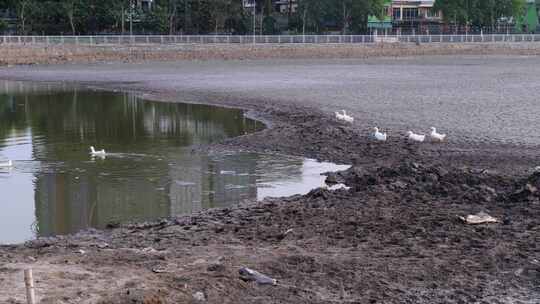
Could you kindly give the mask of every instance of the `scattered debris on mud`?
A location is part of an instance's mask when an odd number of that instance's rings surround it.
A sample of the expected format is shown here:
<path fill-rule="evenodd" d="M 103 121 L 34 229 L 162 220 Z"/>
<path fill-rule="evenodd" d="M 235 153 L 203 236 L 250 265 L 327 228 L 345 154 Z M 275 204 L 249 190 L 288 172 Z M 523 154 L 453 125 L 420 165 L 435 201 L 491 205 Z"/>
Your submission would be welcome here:
<path fill-rule="evenodd" d="M 105 231 L 87 230 L 76 235 L 37 239 L 20 245 L 0 246 L 0 303 L 25 303 L 22 273 L 25 268 L 33 268 L 39 303 L 390 303 L 537 303 L 540 298 L 540 172 L 533 173 L 538 157 L 537 148 L 491 143 L 461 142 L 452 138 L 444 143 L 412 144 L 396 135 L 383 144 L 366 137 L 369 127 L 358 118 L 353 125 L 337 122 L 332 116 L 307 107 L 278 105 L 257 100 L 232 105 L 250 109 L 272 122 L 272 127 L 257 133 L 226 140 L 220 144 L 193 149 L 226 149 L 284 153 L 354 165 L 348 171 L 327 174 L 330 186 L 342 184 L 338 189 L 315 189 L 306 195 L 272 199 L 148 223 L 112 225 Z M 464 224 L 460 217 L 489 213 L 498 223 L 475 225 Z M 272 284 L 260 284 L 240 277 L 240 269 L 251 269 L 270 278 Z"/>
<path fill-rule="evenodd" d="M 150 223 L 133 224 L 106 231 L 88 231 L 78 235 L 35 240 L 24 245 L 0 247 L 0 256 L 3 262 L 0 272 L 0 282 L 9 295 L 0 297 L 9 303 L 22 303 L 24 292 L 17 280 L 24 267 L 33 267 L 42 303 L 262 303 L 266 302 L 305 303 L 353 302 L 364 303 L 517 303 L 533 303 L 540 298 L 540 197 L 534 189 L 540 179 L 540 173 L 514 179 L 471 169 L 453 169 L 413 162 L 405 162 L 397 166 L 354 167 L 338 175 L 352 189 L 331 191 L 317 188 L 304 196 L 270 200 L 231 208 L 209 210 L 203 213 Z M 465 225 L 457 216 L 486 212 L 502 221 L 497 225 Z M 246 266 L 278 281 L 268 285 L 242 279 L 240 275 Z"/>

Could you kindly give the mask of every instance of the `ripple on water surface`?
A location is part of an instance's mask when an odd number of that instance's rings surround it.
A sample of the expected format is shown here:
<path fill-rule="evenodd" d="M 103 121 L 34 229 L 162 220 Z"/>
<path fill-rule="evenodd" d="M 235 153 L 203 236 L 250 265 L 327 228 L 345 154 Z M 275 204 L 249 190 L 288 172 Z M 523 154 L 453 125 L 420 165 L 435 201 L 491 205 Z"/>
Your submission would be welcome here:
<path fill-rule="evenodd" d="M 102 228 L 111 223 L 151 219 L 195 212 L 208 208 L 228 206 L 246 200 L 259 200 L 269 196 L 286 196 L 305 193 L 323 184 L 322 172 L 342 170 L 348 167 L 288 156 L 249 153 L 233 154 L 194 154 L 189 147 L 195 144 L 205 144 L 263 129 L 263 124 L 246 118 L 242 110 L 199 105 L 163 103 L 143 100 L 131 95 L 83 90 L 66 87 L 7 82 L 0 82 L 0 161 L 7 159 L 14 160 L 14 167 L 0 169 L 0 243 L 20 242 L 38 236 L 72 233 L 90 227 Z M 88 150 L 91 145 L 108 152 L 105 158 L 91 157 Z"/>

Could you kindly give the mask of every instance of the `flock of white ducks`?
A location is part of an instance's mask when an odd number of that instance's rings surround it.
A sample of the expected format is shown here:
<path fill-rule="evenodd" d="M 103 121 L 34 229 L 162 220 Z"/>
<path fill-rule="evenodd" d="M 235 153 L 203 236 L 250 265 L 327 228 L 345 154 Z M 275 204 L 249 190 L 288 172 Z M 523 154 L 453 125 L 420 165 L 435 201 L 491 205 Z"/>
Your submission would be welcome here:
<path fill-rule="evenodd" d="M 336 119 L 350 123 L 352 123 L 354 122 L 354 118 L 351 116 L 347 114 L 345 110 L 340 111 L 342 112 L 335 112 L 336 118 Z"/>
<path fill-rule="evenodd" d="M 445 134 L 438 133 L 436 127 L 431 127 L 431 132 L 428 134 L 432 141 L 441 142 L 445 141 L 447 135 Z M 417 134 L 409 130 L 406 134 L 408 140 L 415 142 L 421 143 L 425 141 L 427 136 L 424 134 Z M 342 112 L 335 112 L 336 119 L 342 121 L 350 123 L 354 123 L 354 118 L 347 114 L 345 110 L 340 111 Z M 374 132 L 372 135 L 375 140 L 385 142 L 383 141 L 387 141 L 388 137 L 387 133 L 382 133 L 378 127 L 373 128 Z"/>

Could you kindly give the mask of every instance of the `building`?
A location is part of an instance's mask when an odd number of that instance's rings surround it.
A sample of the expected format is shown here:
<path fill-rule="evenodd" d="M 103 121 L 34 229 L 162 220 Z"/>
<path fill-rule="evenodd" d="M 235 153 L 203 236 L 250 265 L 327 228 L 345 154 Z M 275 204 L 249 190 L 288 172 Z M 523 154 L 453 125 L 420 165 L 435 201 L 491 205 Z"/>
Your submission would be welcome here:
<path fill-rule="evenodd" d="M 442 19 L 442 12 L 433 10 L 435 0 L 386 0 L 384 15 L 383 21 L 371 15 L 368 21 L 368 27 L 372 33 L 419 34 L 439 33 L 441 31 Z"/>
<path fill-rule="evenodd" d="M 393 0 L 391 6 L 391 14 L 393 26 L 396 30 L 397 33 L 410 34 L 427 34 L 440 32 L 442 21 L 442 13 L 433 9 L 435 0 Z"/>
<path fill-rule="evenodd" d="M 384 7 L 383 18 L 381 19 L 377 17 L 372 15 L 368 17 L 368 24 L 367 26 L 371 34 L 377 35 L 381 35 L 391 34 L 393 29 L 392 16 L 392 0 L 386 0 Z"/>
<path fill-rule="evenodd" d="M 298 1 L 296 0 L 274 0 L 274 6 L 276 11 L 283 14 L 296 13 L 296 12 L 298 8 Z"/>
<path fill-rule="evenodd" d="M 136 0 L 136 6 L 144 11 L 150 11 L 152 8 L 154 0 Z"/>
<path fill-rule="evenodd" d="M 298 0 L 272 0 L 272 3 L 275 11 L 283 14 L 294 13 L 297 11 L 298 5 Z M 256 4 L 256 0 L 243 0 L 243 7 L 246 9 L 253 9 L 254 5 Z"/>
<path fill-rule="evenodd" d="M 256 3 L 256 1 L 254 0 L 243 0 L 243 7 L 246 9 L 252 9 Z"/>

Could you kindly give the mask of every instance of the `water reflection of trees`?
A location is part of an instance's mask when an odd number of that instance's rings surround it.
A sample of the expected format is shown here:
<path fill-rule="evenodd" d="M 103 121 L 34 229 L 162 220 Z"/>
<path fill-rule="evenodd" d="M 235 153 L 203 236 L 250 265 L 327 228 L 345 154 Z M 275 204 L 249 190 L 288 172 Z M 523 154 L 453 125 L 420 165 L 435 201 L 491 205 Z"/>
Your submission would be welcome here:
<path fill-rule="evenodd" d="M 125 94 L 118 94 L 100 91 L 94 92 L 71 90 L 63 90 L 53 87 L 38 94 L 32 93 L 34 87 L 30 86 L 30 93 L 24 91 L 24 87 L 13 85 L 12 90 L 20 93 L 6 95 L 10 87 L 3 87 L 4 94 L 0 94 L 0 139 L 6 138 L 9 130 L 30 125 L 34 134 L 45 135 L 57 142 L 68 142 L 72 144 L 91 142 L 127 145 L 141 145 L 164 140 L 168 145 L 187 146 L 197 143 L 207 143 L 227 137 L 239 135 L 262 128 L 261 124 L 248 119 L 244 119 L 242 111 L 201 105 L 150 102 Z M 62 154 L 62 151 L 55 151 L 53 155 Z"/>
<path fill-rule="evenodd" d="M 244 118 L 242 111 L 197 105 L 150 102 L 129 95 L 104 92 L 91 92 L 53 86 L 38 87 L 31 85 L 26 87 L 17 83 L 6 89 L 6 85 L 0 87 L 0 146 L 13 130 L 32 130 L 32 147 L 34 158 L 42 161 L 61 160 L 60 164 L 36 171 L 34 180 L 37 227 L 39 235 L 47 235 L 72 232 L 88 227 L 104 227 L 108 222 L 152 219 L 173 214 L 194 212 L 204 208 L 220 206 L 248 198 L 256 198 L 254 175 L 257 157 L 243 160 L 242 164 L 252 177 L 220 175 L 220 171 L 228 169 L 228 165 L 182 151 L 183 146 L 209 142 L 259 129 L 262 125 Z M 171 167 L 167 160 L 145 159 L 143 163 L 130 159 L 108 159 L 104 162 L 88 162 L 87 148 L 90 144 L 105 147 L 113 151 L 145 153 L 149 155 L 176 147 L 178 151 L 166 156 L 177 164 Z M 226 189 L 231 185 L 242 186 L 234 189 Z"/>
<path fill-rule="evenodd" d="M 12 96 L 3 95 L 5 96 L 0 95 L 0 147 L 5 146 L 5 139 L 13 133 L 20 133 L 24 131 L 27 126 L 26 122 L 27 120 L 24 103 L 16 103 L 15 98 Z"/>

